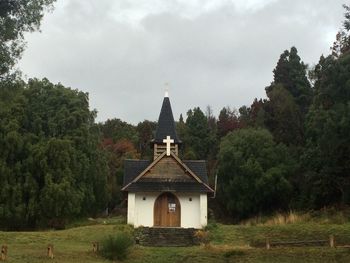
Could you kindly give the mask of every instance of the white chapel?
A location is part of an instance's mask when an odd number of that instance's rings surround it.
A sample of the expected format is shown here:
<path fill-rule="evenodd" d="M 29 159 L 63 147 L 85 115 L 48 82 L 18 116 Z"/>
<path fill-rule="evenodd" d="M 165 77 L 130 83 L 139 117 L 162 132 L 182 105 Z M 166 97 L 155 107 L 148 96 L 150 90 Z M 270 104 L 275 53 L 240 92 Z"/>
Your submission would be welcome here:
<path fill-rule="evenodd" d="M 124 167 L 124 179 L 122 191 L 127 192 L 127 222 L 135 227 L 171 227 L 192 228 L 201 229 L 207 225 L 207 197 L 215 192 L 208 184 L 208 178 L 205 160 L 181 160 L 178 155 L 182 142 L 178 137 L 176 132 L 174 119 L 168 94 L 166 92 L 163 102 L 159 117 L 157 130 L 155 136 L 151 143 L 154 153 L 153 160 L 125 160 Z"/>

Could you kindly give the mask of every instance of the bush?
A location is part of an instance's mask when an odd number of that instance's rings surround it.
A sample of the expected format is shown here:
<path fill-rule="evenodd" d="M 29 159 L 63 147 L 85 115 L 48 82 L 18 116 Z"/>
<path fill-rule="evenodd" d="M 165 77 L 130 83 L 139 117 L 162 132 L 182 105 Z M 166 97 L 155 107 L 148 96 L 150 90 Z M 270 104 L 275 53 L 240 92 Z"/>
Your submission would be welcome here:
<path fill-rule="evenodd" d="M 124 232 L 121 232 L 114 236 L 109 236 L 103 240 L 101 242 L 101 248 L 100 252 L 102 256 L 108 259 L 113 260 L 123 260 L 127 257 L 129 250 L 129 249 L 133 244 L 133 240 L 132 236 L 128 233 Z"/>
<path fill-rule="evenodd" d="M 195 232 L 194 236 L 198 239 L 199 243 L 205 245 L 206 247 L 209 243 L 210 242 L 209 233 L 208 231 L 199 230 Z"/>

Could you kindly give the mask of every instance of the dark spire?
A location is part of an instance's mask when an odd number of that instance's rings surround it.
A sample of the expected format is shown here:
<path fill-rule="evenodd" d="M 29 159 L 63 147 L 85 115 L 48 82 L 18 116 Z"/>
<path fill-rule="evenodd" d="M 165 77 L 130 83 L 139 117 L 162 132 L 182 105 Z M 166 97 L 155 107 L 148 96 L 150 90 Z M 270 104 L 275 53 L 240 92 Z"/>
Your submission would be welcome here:
<path fill-rule="evenodd" d="M 166 93 L 163 102 L 161 110 L 158 121 L 158 126 L 156 132 L 155 138 L 153 142 L 158 144 L 163 143 L 163 140 L 168 136 L 170 136 L 172 140 L 173 139 L 175 144 L 181 144 L 181 139 L 180 141 L 178 137 L 176 131 L 175 123 L 173 115 L 169 98 L 167 92 Z"/>

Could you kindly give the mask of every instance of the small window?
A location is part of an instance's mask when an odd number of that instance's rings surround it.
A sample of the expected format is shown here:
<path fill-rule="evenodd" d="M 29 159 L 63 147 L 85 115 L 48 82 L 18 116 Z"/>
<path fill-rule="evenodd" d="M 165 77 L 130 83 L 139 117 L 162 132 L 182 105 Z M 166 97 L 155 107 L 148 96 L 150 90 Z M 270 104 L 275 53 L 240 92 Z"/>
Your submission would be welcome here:
<path fill-rule="evenodd" d="M 174 203 L 168 203 L 168 206 L 169 212 L 175 212 L 176 210 L 176 204 Z"/>

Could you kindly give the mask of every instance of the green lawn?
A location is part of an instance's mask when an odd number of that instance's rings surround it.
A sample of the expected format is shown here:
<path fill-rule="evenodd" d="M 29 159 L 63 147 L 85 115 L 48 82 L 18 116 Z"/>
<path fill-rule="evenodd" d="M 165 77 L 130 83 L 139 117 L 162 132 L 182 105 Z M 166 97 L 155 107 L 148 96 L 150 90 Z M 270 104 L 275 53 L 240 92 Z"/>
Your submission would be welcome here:
<path fill-rule="evenodd" d="M 309 222 L 304 223 L 270 226 L 255 226 L 223 225 L 219 224 L 210 226 L 209 230 L 212 242 L 209 246 L 203 246 L 184 248 L 158 248 L 133 246 L 126 262 L 154 263 L 189 262 L 277 262 L 350 262 L 350 248 L 308 247 L 295 247 L 273 248 L 269 250 L 262 248 L 255 248 L 249 245 L 262 244 L 267 237 L 274 241 L 320 239 L 327 239 L 330 234 L 335 235 L 337 242 L 350 244 L 350 223 L 338 224 L 318 224 Z M 77 226 L 70 229 L 58 231 L 16 232 L 0 232 L 0 244 L 6 243 L 9 248 L 8 262 L 84 262 L 111 262 L 92 253 L 92 242 L 101 239 L 106 236 L 115 234 L 129 228 L 118 219 L 101 220 L 92 222 L 81 222 L 84 226 Z M 49 243 L 54 244 L 54 252 L 55 256 L 53 260 L 46 258 L 46 248 Z"/>

